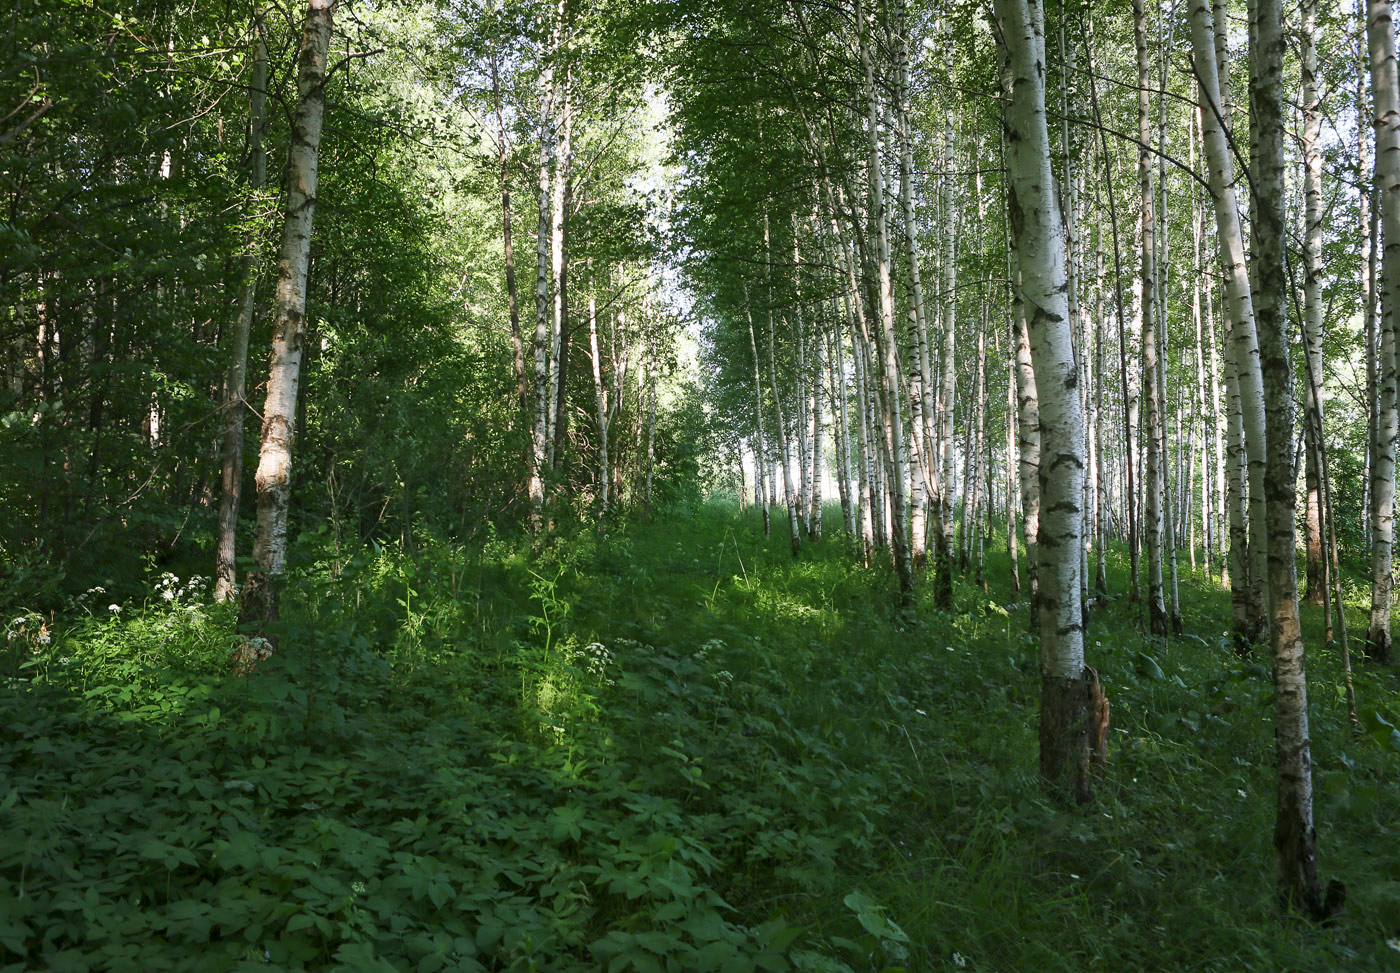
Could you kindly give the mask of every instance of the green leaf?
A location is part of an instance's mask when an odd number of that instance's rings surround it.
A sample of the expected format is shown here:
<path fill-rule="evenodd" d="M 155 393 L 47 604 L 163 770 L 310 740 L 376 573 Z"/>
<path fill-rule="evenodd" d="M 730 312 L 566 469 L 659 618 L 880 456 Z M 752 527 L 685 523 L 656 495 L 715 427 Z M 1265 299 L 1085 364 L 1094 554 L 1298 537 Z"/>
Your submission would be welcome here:
<path fill-rule="evenodd" d="M 850 893 L 843 899 L 844 904 L 856 913 L 856 918 L 867 931 L 881 940 L 887 940 L 903 943 L 910 941 L 907 934 L 895 923 L 884 916 L 882 907 L 862 892 L 857 890 Z"/>
<path fill-rule="evenodd" d="M 260 842 L 257 836 L 248 832 L 236 832 L 228 840 L 215 843 L 214 860 L 225 869 L 252 868 L 258 863 Z"/>
<path fill-rule="evenodd" d="M 1153 657 L 1142 651 L 1134 653 L 1134 668 L 1138 675 L 1144 678 L 1156 681 L 1164 681 L 1166 677 L 1160 666 Z"/>
<path fill-rule="evenodd" d="M 1364 726 L 1367 732 L 1382 748 L 1394 753 L 1400 753 L 1400 731 L 1382 711 L 1376 708 L 1364 708 L 1360 714 Z"/>

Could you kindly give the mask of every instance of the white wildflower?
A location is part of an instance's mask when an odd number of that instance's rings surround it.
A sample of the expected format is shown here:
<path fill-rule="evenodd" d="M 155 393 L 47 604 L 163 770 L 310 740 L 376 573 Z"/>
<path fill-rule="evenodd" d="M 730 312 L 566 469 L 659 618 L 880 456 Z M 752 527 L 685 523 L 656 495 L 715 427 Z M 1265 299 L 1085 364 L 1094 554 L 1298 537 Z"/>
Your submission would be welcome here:
<path fill-rule="evenodd" d="M 168 602 L 174 600 L 176 596 L 175 592 L 168 588 L 162 591 L 162 599 Z"/>
<path fill-rule="evenodd" d="M 968 958 L 959 952 L 954 952 L 952 955 L 952 961 L 955 966 L 962 968 L 968 966 Z"/>
<path fill-rule="evenodd" d="M 109 604 L 108 611 L 115 615 L 120 613 L 122 609 L 120 605 L 113 603 L 115 604 Z"/>

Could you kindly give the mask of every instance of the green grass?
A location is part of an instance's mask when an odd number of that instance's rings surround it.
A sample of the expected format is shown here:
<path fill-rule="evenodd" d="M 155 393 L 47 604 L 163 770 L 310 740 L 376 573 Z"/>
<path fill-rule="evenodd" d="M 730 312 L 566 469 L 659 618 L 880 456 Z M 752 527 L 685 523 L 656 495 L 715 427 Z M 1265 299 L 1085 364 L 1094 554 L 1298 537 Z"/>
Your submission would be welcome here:
<path fill-rule="evenodd" d="M 1240 661 L 1228 646 L 1228 593 L 1208 581 L 1182 579 L 1186 634 L 1167 643 L 1145 640 L 1128 599 L 1113 598 L 1095 616 L 1088 649 L 1114 707 L 1108 769 L 1092 808 L 1071 808 L 1047 797 L 1035 777 L 1038 674 L 1023 607 L 1008 609 L 1005 556 L 988 558 L 990 593 L 959 583 L 956 612 L 935 612 L 922 592 L 911 611 L 895 613 L 892 575 L 859 567 L 839 535 L 807 547 L 799 560 L 731 507 L 711 504 L 603 535 L 583 531 L 540 552 L 499 540 L 476 549 L 422 543 L 411 559 L 389 551 L 307 557 L 292 584 L 280 656 L 248 678 L 228 671 L 232 618 L 192 597 L 70 612 L 37 641 L 37 619 L 11 629 L 0 724 L 0 968 L 111 969 L 865 970 L 1394 969 L 1400 962 L 1400 853 L 1393 816 L 1400 760 L 1381 721 L 1398 708 L 1395 674 L 1359 665 L 1356 689 L 1374 734 L 1355 735 L 1345 720 L 1337 655 L 1309 628 L 1317 816 L 1323 878 L 1341 877 L 1351 893 L 1343 914 L 1327 928 L 1281 912 L 1274 898 L 1271 694 L 1266 658 Z M 1111 590 L 1123 592 L 1123 564 L 1111 564 Z"/>

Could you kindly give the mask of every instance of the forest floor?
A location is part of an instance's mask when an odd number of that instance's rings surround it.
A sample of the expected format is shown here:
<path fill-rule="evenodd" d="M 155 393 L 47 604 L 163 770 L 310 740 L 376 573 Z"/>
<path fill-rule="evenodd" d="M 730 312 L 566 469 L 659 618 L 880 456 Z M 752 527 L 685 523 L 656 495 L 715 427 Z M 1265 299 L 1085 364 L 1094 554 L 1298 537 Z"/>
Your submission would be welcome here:
<path fill-rule="evenodd" d="M 337 553 L 323 536 L 293 574 L 277 656 L 249 676 L 231 671 L 232 617 L 185 582 L 151 578 L 149 596 L 111 607 L 91 592 L 50 629 L 32 615 L 11 621 L 0 672 L 0 970 L 249 970 L 317 968 L 356 970 L 1375 970 L 1400 968 L 1400 735 L 1389 726 L 1400 705 L 1396 673 L 1358 663 L 1356 683 L 1367 733 L 1347 724 L 1338 654 L 1310 629 L 1311 710 L 1321 868 L 1349 888 L 1345 911 L 1326 928 L 1282 912 L 1274 897 L 1271 690 L 1266 656 L 1240 661 L 1228 644 L 1228 592 L 1183 571 L 1185 634 L 1166 643 L 1145 638 L 1125 597 L 1100 606 L 1088 645 L 1113 706 L 1108 768 L 1090 808 L 1049 800 L 1036 778 L 1037 664 L 1023 604 L 1011 604 L 1005 554 L 987 559 L 990 593 L 960 579 L 954 613 L 934 611 L 923 592 L 910 610 L 895 612 L 891 575 L 860 568 L 838 531 L 793 560 L 782 537 L 762 538 L 756 512 L 710 504 L 600 533 L 587 529 L 540 552 L 510 541 Z M 1124 591 L 1123 565 L 1112 564 L 1111 590 Z"/>

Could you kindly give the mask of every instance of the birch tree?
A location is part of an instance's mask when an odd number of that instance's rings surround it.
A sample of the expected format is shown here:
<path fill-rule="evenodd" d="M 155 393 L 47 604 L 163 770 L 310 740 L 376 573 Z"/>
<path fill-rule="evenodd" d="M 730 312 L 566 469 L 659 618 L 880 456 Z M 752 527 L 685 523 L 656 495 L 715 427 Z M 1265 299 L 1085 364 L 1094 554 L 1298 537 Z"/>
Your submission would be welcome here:
<path fill-rule="evenodd" d="M 546 61 L 539 82 L 541 97 L 541 136 L 538 162 L 537 185 L 535 327 L 533 341 L 533 415 L 528 487 L 531 526 L 536 533 L 542 529 L 545 498 L 544 474 L 548 463 L 549 421 L 551 398 L 549 355 L 551 340 L 551 313 L 552 215 L 551 174 L 555 163 L 557 134 L 554 113 L 555 94 L 553 52 L 557 52 L 560 42 L 560 27 L 556 21 L 553 36 L 551 55 Z"/>
<path fill-rule="evenodd" d="M 1084 467 L 1082 451 L 1083 433 L 1067 295 L 1065 230 L 1054 203 L 1045 99 L 1044 11 L 1038 0 L 995 0 L 994 7 L 1010 78 L 1010 98 L 1004 105 L 1008 195 L 1037 387 L 1042 450 L 1039 475 L 1042 504 L 1039 551 L 1041 677 L 1040 766 L 1042 777 L 1082 802 L 1092 799 L 1089 735 L 1092 697 L 1097 680 L 1085 665 L 1080 592 L 1080 556 Z"/>
<path fill-rule="evenodd" d="M 1146 453 L 1144 492 L 1145 534 L 1148 562 L 1148 603 L 1149 631 L 1164 638 L 1168 633 L 1163 576 L 1165 479 L 1163 445 L 1163 408 L 1158 379 L 1158 300 L 1157 245 L 1149 107 L 1148 49 L 1144 0 L 1133 0 L 1135 46 L 1137 55 L 1138 165 L 1140 196 L 1139 227 L 1141 254 L 1140 285 L 1142 388 L 1144 392 Z"/>
<path fill-rule="evenodd" d="M 261 627 L 277 619 L 281 580 L 285 570 L 295 424 L 305 331 L 306 288 L 317 191 L 319 156 L 325 105 L 324 87 L 335 0 L 309 0 L 297 58 L 297 105 L 292 119 L 291 140 L 286 173 L 286 195 L 275 301 L 271 361 L 262 425 L 260 454 L 255 479 L 257 494 L 257 520 L 253 553 L 255 565 L 244 586 L 239 618 L 242 625 Z"/>
<path fill-rule="evenodd" d="M 1234 166 L 1224 124 L 1220 80 L 1216 65 L 1216 31 L 1208 0 L 1192 0 L 1191 14 L 1194 67 L 1202 99 L 1202 139 L 1216 221 L 1217 236 L 1229 305 L 1227 313 L 1232 415 L 1238 415 L 1238 433 L 1247 455 L 1239 486 L 1248 492 L 1249 599 L 1240 606 L 1246 617 L 1236 620 L 1246 628 L 1240 633 L 1241 645 L 1246 647 L 1263 638 L 1267 622 L 1257 614 L 1263 608 L 1263 553 L 1269 549 L 1263 484 L 1267 454 L 1262 377 L 1252 295 L 1234 183 Z"/>
<path fill-rule="evenodd" d="M 902 418 L 898 395 L 899 383 L 890 259 L 890 242 L 880 150 L 880 112 L 862 0 L 855 0 L 856 23 L 868 111 L 869 152 L 867 170 L 871 211 L 876 233 L 876 286 L 880 319 L 877 337 L 884 405 L 884 434 L 881 438 L 889 450 L 888 474 L 890 513 L 889 534 L 895 569 L 901 591 L 907 599 L 914 585 L 908 538 L 906 488 L 908 476 Z"/>
<path fill-rule="evenodd" d="M 1295 485 L 1292 374 L 1288 344 L 1284 147 L 1285 129 L 1283 67 L 1285 42 L 1282 0 L 1255 0 L 1252 37 L 1250 100 L 1255 149 L 1252 159 L 1256 224 L 1254 237 L 1259 293 L 1256 308 L 1266 411 L 1268 453 L 1264 486 L 1267 505 L 1269 609 L 1269 630 L 1273 659 L 1274 707 L 1277 783 L 1277 804 L 1274 843 L 1284 896 L 1315 918 L 1324 918 L 1340 906 L 1341 886 L 1333 883 L 1324 898 L 1318 876 L 1304 646 L 1299 615 L 1295 552 Z"/>
<path fill-rule="evenodd" d="M 1304 286 L 1304 353 L 1308 359 L 1304 377 L 1306 492 L 1306 590 L 1309 603 L 1322 604 L 1325 599 L 1322 517 L 1321 454 L 1324 445 L 1318 436 L 1323 428 L 1323 375 L 1322 342 L 1323 333 L 1322 256 L 1324 209 L 1322 186 L 1321 124 L 1321 93 L 1318 75 L 1316 0 L 1301 0 L 1299 37 L 1302 91 L 1304 186 L 1304 236 L 1303 240 Z"/>
<path fill-rule="evenodd" d="M 243 459 L 247 362 L 252 324 L 256 312 L 258 279 L 255 236 L 250 234 L 240 270 L 243 286 L 233 337 L 229 369 L 225 384 L 223 408 L 225 421 L 218 542 L 216 556 L 215 599 L 222 602 L 233 596 L 236 579 L 236 536 L 243 481 Z M 267 77 L 267 52 L 260 17 L 255 17 L 253 27 L 253 61 L 249 89 L 250 99 L 249 132 L 250 165 L 249 188 L 255 194 L 262 189 L 266 179 L 266 151 L 263 140 L 264 133 Z"/>
<path fill-rule="evenodd" d="M 1397 402 L 1397 358 L 1400 348 L 1397 338 L 1397 317 L 1400 313 L 1400 98 L 1391 0 L 1367 0 L 1367 31 L 1374 112 L 1375 147 L 1374 174 L 1382 244 L 1378 289 L 1380 300 L 1376 418 L 1376 437 L 1373 444 L 1371 489 L 1372 563 L 1372 606 L 1366 642 L 1366 654 L 1375 661 L 1388 661 L 1392 647 L 1391 606 L 1393 583 L 1393 545 L 1396 480 Z"/>

